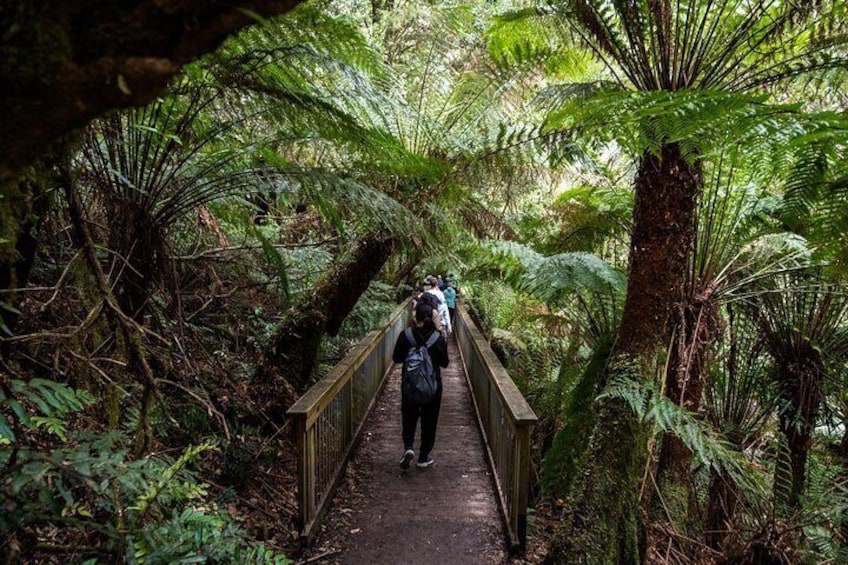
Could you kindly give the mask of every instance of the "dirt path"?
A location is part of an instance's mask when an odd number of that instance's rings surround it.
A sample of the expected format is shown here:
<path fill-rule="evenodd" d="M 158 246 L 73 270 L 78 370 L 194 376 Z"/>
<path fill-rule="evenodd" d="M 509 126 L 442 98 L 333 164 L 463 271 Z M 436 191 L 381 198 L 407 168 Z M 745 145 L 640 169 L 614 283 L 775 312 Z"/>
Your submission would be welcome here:
<path fill-rule="evenodd" d="M 398 464 L 402 451 L 400 420 L 399 367 L 395 367 L 364 430 L 363 438 L 316 541 L 309 553 L 318 563 L 357 564 L 403 564 L 486 565 L 508 562 L 501 519 L 495 501 L 496 494 L 486 461 L 481 435 L 477 426 L 471 397 L 455 342 L 451 341 L 449 348 L 451 360 L 448 368 L 442 370 L 444 390 L 435 446 L 432 455 L 436 462 L 431 468 L 401 470 Z"/>

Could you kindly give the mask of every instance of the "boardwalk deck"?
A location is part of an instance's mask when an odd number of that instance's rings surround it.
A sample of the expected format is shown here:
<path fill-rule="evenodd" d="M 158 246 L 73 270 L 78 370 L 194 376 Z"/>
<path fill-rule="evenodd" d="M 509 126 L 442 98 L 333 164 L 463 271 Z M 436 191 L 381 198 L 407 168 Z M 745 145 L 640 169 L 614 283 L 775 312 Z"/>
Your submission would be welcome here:
<path fill-rule="evenodd" d="M 356 479 L 355 494 L 349 486 L 342 486 L 337 503 L 331 509 L 315 545 L 334 548 L 334 555 L 321 563 L 357 564 L 433 564 L 469 565 L 501 563 L 506 559 L 503 525 L 496 504 L 496 493 L 486 460 L 483 442 L 476 421 L 471 397 L 455 341 L 449 345 L 450 366 L 442 371 L 444 390 L 435 446 L 432 454 L 436 462 L 431 468 L 400 470 L 398 463 L 402 450 L 400 424 L 399 367 L 395 367 L 364 430 L 363 439 L 351 462 L 352 474 Z"/>

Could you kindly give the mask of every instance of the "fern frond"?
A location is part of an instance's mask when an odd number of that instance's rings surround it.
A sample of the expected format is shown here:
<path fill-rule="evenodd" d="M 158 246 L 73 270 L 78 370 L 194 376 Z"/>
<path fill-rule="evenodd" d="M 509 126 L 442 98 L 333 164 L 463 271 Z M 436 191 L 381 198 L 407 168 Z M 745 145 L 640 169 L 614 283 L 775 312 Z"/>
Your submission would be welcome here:
<path fill-rule="evenodd" d="M 524 277 L 522 286 L 531 293 L 548 303 L 553 303 L 570 294 L 583 292 L 614 295 L 623 291 L 626 280 L 623 274 L 595 255 L 582 252 L 572 252 L 546 257 L 537 263 Z"/>
<path fill-rule="evenodd" d="M 726 475 L 753 492 L 764 492 L 762 479 L 751 466 L 743 454 L 730 442 L 704 423 L 697 415 L 676 404 L 659 391 L 655 384 L 619 377 L 611 382 L 598 398 L 608 398 L 622 400 L 628 405 L 639 421 L 653 426 L 656 432 L 662 432 L 675 435 L 690 449 L 701 464 Z"/>

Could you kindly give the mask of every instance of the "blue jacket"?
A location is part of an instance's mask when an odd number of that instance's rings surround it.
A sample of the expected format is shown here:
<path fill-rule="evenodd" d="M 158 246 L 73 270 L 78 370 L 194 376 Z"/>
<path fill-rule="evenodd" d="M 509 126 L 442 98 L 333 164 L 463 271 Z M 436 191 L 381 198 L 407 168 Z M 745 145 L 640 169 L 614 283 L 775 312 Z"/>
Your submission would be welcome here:
<path fill-rule="evenodd" d="M 455 308 L 456 304 L 456 290 L 451 287 L 447 287 L 444 291 L 445 300 L 448 308 Z"/>

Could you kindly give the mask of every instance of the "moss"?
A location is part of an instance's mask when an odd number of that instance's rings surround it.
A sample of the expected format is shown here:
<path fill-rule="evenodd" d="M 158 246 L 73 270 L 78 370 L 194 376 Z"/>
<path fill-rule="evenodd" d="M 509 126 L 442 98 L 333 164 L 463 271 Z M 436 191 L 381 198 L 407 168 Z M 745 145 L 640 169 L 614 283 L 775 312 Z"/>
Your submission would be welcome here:
<path fill-rule="evenodd" d="M 24 189 L 25 184 L 24 180 L 17 179 L 2 184 L 0 196 L 0 262 L 8 264 L 19 258 L 15 247 L 21 226 L 29 215 L 30 209 L 30 199 Z"/>
<path fill-rule="evenodd" d="M 576 477 L 567 497 L 560 526 L 554 536 L 546 563 L 620 564 L 624 565 L 640 563 L 644 544 L 640 512 L 637 496 L 640 473 L 645 460 L 644 431 L 627 404 L 622 399 L 606 398 L 596 402 L 595 422 L 580 474 Z M 618 365 L 618 372 L 633 373 L 632 364 L 625 361 Z"/>
<path fill-rule="evenodd" d="M 54 75 L 58 64 L 71 58 L 72 54 L 71 44 L 65 26 L 65 22 L 41 3 L 33 2 L 17 2 L 4 11 L 4 16 L 0 22 L 4 40 L 0 58 L 0 71 L 5 76 L 17 76 L 20 80 L 15 84 L 22 84 L 39 77 L 42 81 Z"/>

